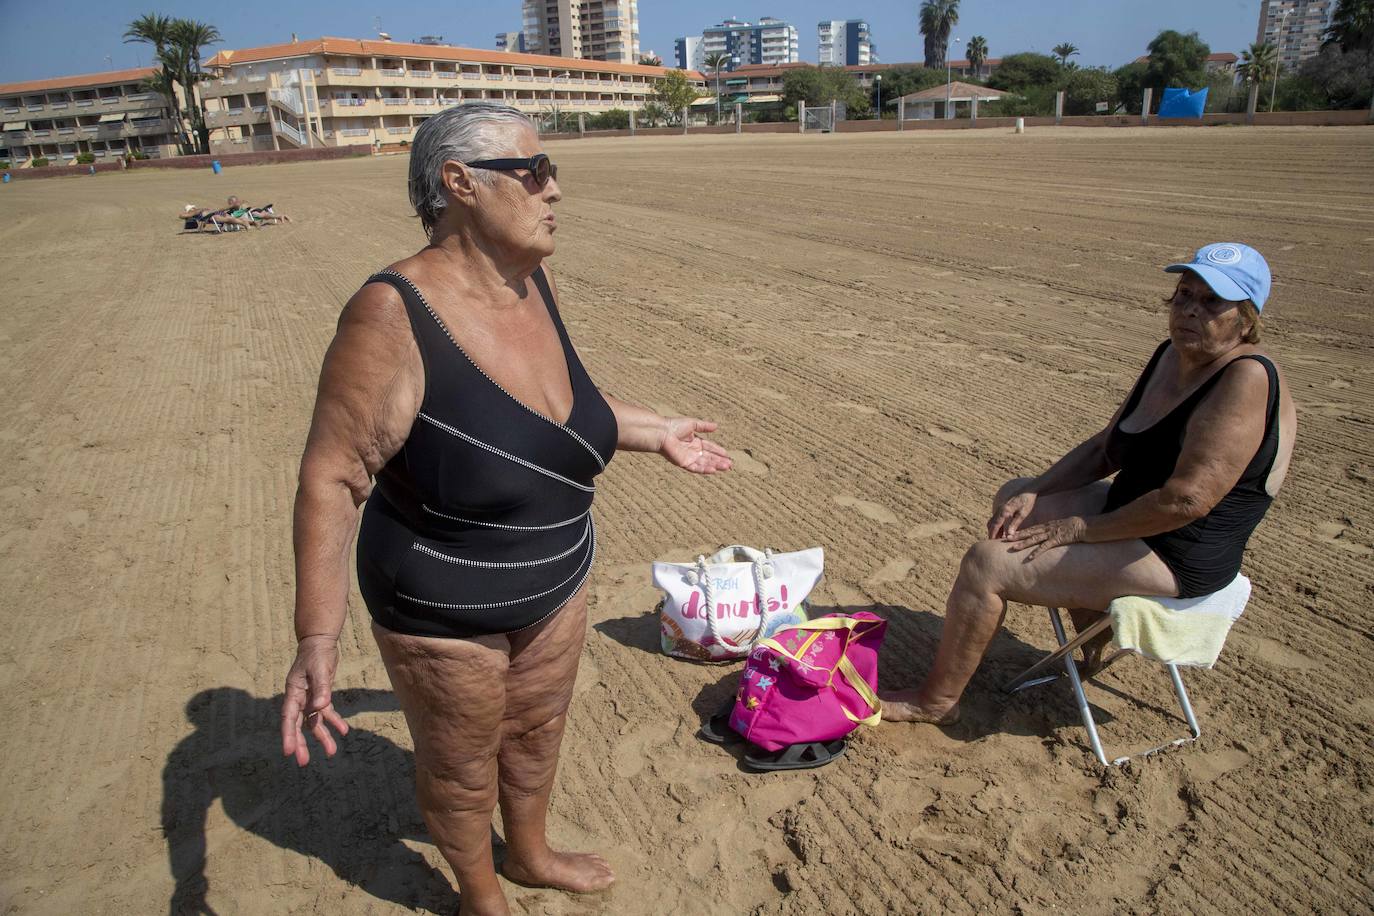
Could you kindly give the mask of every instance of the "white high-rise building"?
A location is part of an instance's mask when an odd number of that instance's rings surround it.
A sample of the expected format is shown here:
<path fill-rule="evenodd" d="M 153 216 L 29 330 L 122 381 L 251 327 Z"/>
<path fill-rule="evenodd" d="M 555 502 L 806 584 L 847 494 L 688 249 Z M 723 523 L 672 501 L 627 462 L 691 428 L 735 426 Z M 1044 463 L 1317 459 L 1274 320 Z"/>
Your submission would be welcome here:
<path fill-rule="evenodd" d="M 797 30 L 787 22 L 771 17 L 763 17 L 757 25 L 743 21 L 731 19 L 703 31 L 697 46 L 702 60 L 715 54 L 724 54 L 731 58 L 727 70 L 750 64 L 776 65 L 799 62 Z M 677 40 L 678 66 L 685 66 L 686 53 L 692 49 L 691 43 L 698 39 L 685 38 Z"/>
<path fill-rule="evenodd" d="M 879 62 L 876 48 L 872 43 L 868 22 L 861 20 L 829 20 L 818 23 L 818 59 L 820 64 L 843 66 L 868 65 Z"/>
<path fill-rule="evenodd" d="M 639 60 L 638 0 L 523 0 L 523 27 L 526 51 L 532 53 L 634 64 Z"/>

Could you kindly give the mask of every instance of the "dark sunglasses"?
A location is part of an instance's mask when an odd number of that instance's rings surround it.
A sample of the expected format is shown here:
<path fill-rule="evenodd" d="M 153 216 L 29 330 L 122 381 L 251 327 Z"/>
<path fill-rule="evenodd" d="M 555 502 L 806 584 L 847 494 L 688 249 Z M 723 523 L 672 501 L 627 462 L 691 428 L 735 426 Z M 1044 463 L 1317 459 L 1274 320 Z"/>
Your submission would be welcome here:
<path fill-rule="evenodd" d="M 475 161 L 465 164 L 470 167 L 501 171 L 511 171 L 528 170 L 542 189 L 551 178 L 557 180 L 558 169 L 546 154 L 540 153 L 527 159 L 515 158 L 505 158 Z"/>

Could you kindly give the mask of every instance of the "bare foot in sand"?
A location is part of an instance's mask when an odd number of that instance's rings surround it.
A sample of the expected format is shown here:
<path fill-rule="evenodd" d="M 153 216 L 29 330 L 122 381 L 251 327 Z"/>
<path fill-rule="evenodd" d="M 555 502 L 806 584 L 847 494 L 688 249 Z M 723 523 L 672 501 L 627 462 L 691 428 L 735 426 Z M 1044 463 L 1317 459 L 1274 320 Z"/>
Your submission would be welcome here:
<path fill-rule="evenodd" d="M 579 893 L 592 893 L 606 889 L 614 882 L 615 876 L 610 866 L 601 856 L 591 853 L 560 853 L 549 851 L 546 856 L 537 860 L 523 861 L 507 858 L 501 871 L 508 879 L 518 884 L 535 887 L 547 887 Z"/>
<path fill-rule="evenodd" d="M 945 726 L 956 724 L 961 716 L 957 703 L 945 709 L 930 709 L 918 703 L 916 689 L 902 691 L 884 691 L 879 693 L 882 707 L 881 711 L 882 719 L 887 721 L 927 723 Z"/>

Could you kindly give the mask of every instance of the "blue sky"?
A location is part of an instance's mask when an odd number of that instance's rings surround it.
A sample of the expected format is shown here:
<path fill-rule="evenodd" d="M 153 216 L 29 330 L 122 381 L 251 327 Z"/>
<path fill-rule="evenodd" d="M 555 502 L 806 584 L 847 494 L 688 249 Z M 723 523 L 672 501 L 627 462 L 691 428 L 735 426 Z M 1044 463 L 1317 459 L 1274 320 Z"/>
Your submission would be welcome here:
<path fill-rule="evenodd" d="M 149 53 L 143 46 L 122 44 L 120 37 L 127 23 L 147 11 L 199 18 L 217 25 L 226 40 L 220 47 L 235 48 L 286 41 L 294 30 L 302 38 L 323 36 L 372 37 L 375 19 L 398 41 L 438 33 L 452 44 L 491 49 L 495 32 L 520 28 L 521 0 L 490 0 L 486 2 L 420 0 L 394 5 L 376 0 L 306 0 L 231 0 L 218 4 L 173 0 L 61 0 L 55 4 L 0 0 L 0 83 L 149 64 Z M 1145 46 L 1161 29 L 1196 30 L 1214 51 L 1239 51 L 1255 40 L 1260 0 L 963 0 L 955 37 L 983 34 L 994 57 L 1023 50 L 1046 51 L 1065 40 L 1081 48 L 1080 64 L 1118 66 L 1144 53 Z M 752 22 L 767 14 L 790 21 L 798 30 L 802 60 L 816 60 L 816 24 L 823 19 L 867 18 L 883 62 L 920 60 L 921 39 L 917 29 L 918 0 L 767 0 L 758 3 L 661 0 L 639 0 L 641 48 L 671 58 L 674 40 L 732 16 Z"/>

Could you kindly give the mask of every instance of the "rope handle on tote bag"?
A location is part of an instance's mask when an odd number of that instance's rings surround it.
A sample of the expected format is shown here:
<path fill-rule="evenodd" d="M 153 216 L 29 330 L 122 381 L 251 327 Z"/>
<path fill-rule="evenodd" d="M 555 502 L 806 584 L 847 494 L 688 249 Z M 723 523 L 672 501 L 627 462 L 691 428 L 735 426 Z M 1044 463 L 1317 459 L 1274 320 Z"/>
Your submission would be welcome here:
<path fill-rule="evenodd" d="M 764 579 L 772 578 L 774 573 L 772 548 L 765 548 L 761 558 L 752 558 L 751 565 L 755 588 L 755 594 L 760 616 L 760 625 L 750 645 L 750 651 L 759 645 L 766 631 L 769 613 L 764 594 Z M 697 555 L 696 568 L 688 571 L 686 578 L 689 585 L 700 587 L 703 592 L 706 627 L 709 639 L 714 643 L 719 644 L 713 588 L 705 555 Z M 741 549 L 742 544 L 733 546 Z"/>

